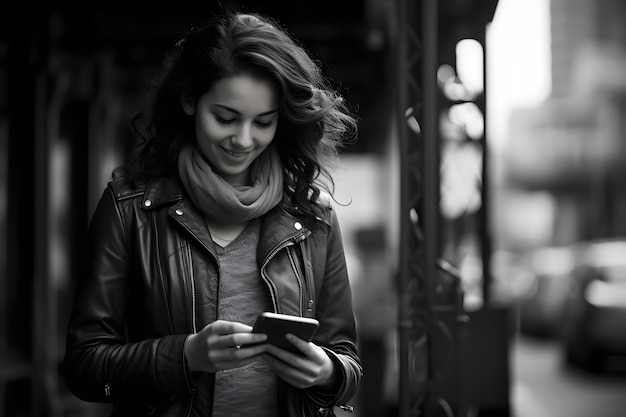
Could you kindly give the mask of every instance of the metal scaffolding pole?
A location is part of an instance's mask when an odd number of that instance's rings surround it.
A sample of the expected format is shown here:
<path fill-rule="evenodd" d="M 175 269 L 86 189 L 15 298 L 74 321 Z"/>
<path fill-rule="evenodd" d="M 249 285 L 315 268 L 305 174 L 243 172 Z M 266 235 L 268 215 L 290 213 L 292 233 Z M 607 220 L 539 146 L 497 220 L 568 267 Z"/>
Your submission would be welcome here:
<path fill-rule="evenodd" d="M 485 47 L 485 26 L 492 18 L 498 0 L 450 1 L 424 0 L 397 0 L 395 52 L 396 122 L 400 159 L 400 219 L 398 292 L 399 417 L 409 417 L 439 415 L 466 416 L 470 403 L 476 409 L 476 397 L 471 399 L 467 385 L 468 321 L 470 316 L 465 314 L 461 278 L 456 268 L 442 258 L 443 248 L 458 262 L 463 254 L 458 250 L 464 236 L 476 239 L 482 259 L 483 279 L 482 293 L 485 304 L 489 304 L 491 279 L 489 268 L 491 247 L 488 233 L 487 188 L 487 158 L 485 133 L 481 138 L 467 136 L 465 144 L 481 150 L 482 162 L 480 184 L 481 208 L 476 212 L 467 210 L 460 224 L 455 217 L 443 219 L 440 213 L 441 152 L 448 151 L 451 138 L 439 125 L 452 122 L 444 119 L 451 106 L 472 103 L 485 115 L 485 91 L 475 97 L 454 98 L 445 94 L 445 88 L 441 88 L 437 75 L 440 65 L 446 64 L 456 72 L 456 46 L 462 39 L 474 39 Z M 486 89 L 487 81 L 483 71 L 483 84 Z M 486 69 L 486 52 L 482 64 Z"/>
<path fill-rule="evenodd" d="M 396 46 L 397 122 L 400 151 L 400 253 L 398 322 L 399 326 L 399 416 L 404 417 L 423 415 L 421 410 L 427 404 L 431 390 L 432 371 L 429 356 L 434 287 L 439 249 L 439 157 L 437 112 L 437 56 L 438 6 L 436 0 L 424 0 L 418 1 L 398 0 L 398 34 Z"/>

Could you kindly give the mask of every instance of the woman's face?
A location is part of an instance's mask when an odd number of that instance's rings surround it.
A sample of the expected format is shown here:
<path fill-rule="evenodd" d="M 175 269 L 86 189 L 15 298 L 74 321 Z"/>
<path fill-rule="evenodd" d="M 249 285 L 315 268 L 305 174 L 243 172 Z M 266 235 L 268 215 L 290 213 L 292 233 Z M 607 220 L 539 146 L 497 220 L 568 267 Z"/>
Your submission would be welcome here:
<path fill-rule="evenodd" d="M 248 185 L 251 164 L 267 147 L 272 141 L 276 131 L 278 119 L 278 93 L 270 81 L 239 75 L 223 79 L 214 84 L 212 88 L 200 97 L 195 107 L 183 104 L 184 111 L 190 115 L 195 115 L 195 129 L 197 142 L 200 150 L 220 176 L 233 185 Z"/>

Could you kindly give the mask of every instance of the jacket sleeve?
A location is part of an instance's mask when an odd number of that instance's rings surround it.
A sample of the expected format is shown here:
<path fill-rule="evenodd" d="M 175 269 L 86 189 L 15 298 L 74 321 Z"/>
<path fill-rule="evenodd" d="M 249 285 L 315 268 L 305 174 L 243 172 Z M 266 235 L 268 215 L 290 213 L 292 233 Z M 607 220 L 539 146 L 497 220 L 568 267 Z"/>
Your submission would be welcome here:
<path fill-rule="evenodd" d="M 316 404 L 322 407 L 329 407 L 337 405 L 345 405 L 355 395 L 362 377 L 362 368 L 357 351 L 357 337 L 355 321 L 352 305 L 352 296 L 339 223 L 334 210 L 329 209 L 329 227 L 327 231 L 327 239 L 325 243 L 325 258 L 321 260 L 322 264 L 313 270 L 324 270 L 322 277 L 315 276 L 316 287 L 320 288 L 317 304 L 316 317 L 321 322 L 314 341 L 325 349 L 337 368 L 340 379 L 330 392 L 314 387 L 306 390 L 307 395 Z M 321 261 L 313 259 L 314 264 Z"/>
<path fill-rule="evenodd" d="M 126 321 L 130 303 L 142 302 L 132 298 L 132 262 L 130 238 L 127 226 L 110 187 L 103 194 L 90 224 L 88 239 L 88 253 L 77 285 L 74 304 L 67 333 L 64 371 L 68 386 L 77 397 L 87 401 L 110 402 L 128 397 L 141 398 L 172 398 L 178 394 L 187 393 L 192 389 L 186 378 L 183 348 L 187 335 L 173 335 L 130 343 L 125 336 Z"/>

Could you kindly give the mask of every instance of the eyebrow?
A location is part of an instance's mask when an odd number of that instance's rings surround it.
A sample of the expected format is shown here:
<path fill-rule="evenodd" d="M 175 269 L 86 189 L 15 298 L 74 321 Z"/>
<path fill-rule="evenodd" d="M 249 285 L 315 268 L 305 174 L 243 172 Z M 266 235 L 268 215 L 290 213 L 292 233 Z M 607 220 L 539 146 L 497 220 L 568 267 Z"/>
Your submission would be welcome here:
<path fill-rule="evenodd" d="M 228 111 L 236 114 L 241 115 L 241 113 L 235 109 L 232 108 L 221 104 L 214 104 L 215 107 L 218 107 Z M 260 117 L 276 113 L 278 112 L 278 109 L 274 109 L 266 112 L 261 113 L 256 116 L 256 117 Z"/>

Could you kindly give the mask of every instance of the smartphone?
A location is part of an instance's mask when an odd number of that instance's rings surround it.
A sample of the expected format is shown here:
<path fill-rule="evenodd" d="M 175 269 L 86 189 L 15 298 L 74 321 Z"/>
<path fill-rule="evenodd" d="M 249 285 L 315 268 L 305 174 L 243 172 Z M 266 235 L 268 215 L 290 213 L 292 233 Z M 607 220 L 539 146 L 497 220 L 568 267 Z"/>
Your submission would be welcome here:
<path fill-rule="evenodd" d="M 285 338 L 286 333 L 291 333 L 306 341 L 311 341 L 315 334 L 320 323 L 315 319 L 269 312 L 263 312 L 257 318 L 252 331 L 258 333 L 262 333 L 267 334 L 268 338 L 267 342 L 283 349 L 296 353 L 301 353 L 298 349 Z"/>

